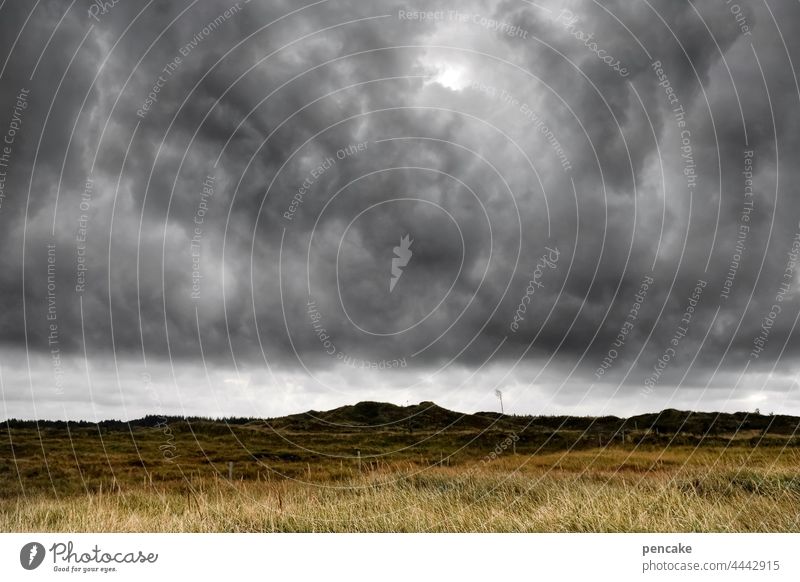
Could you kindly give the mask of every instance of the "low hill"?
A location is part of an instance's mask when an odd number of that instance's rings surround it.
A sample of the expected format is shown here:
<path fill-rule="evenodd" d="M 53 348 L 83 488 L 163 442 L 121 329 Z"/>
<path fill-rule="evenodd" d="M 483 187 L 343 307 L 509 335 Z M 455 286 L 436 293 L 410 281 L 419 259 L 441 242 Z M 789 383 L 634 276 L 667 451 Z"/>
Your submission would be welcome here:
<path fill-rule="evenodd" d="M 466 431 L 472 432 L 493 429 L 497 430 L 535 432 L 580 431 L 590 433 L 617 434 L 622 432 L 668 434 L 717 435 L 757 431 L 764 434 L 787 435 L 800 434 L 800 417 L 785 415 L 767 415 L 744 412 L 728 413 L 683 411 L 672 409 L 624 418 L 613 416 L 592 417 L 588 416 L 543 416 L 505 415 L 495 412 L 462 413 L 446 409 L 428 401 L 406 407 L 384 402 L 364 401 L 353 405 L 348 405 L 325 411 L 310 410 L 303 413 L 268 419 L 250 418 L 216 418 L 163 416 L 151 415 L 129 421 L 105 420 L 98 423 L 83 421 L 27 421 L 10 419 L 1 423 L 11 428 L 64 429 L 70 427 L 100 427 L 108 431 L 126 431 L 137 428 L 151 428 L 166 424 L 184 423 L 225 432 L 227 426 L 262 427 L 281 432 L 339 432 L 343 433 L 381 431 L 395 432 Z"/>

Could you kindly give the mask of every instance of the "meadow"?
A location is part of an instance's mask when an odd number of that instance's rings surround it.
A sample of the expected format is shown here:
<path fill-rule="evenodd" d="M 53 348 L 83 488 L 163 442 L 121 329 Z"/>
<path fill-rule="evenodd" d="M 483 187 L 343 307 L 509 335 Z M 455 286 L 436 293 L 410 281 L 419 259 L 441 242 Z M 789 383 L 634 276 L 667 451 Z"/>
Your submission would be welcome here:
<path fill-rule="evenodd" d="M 414 425 L 382 415 L 368 426 L 356 424 L 364 419 L 349 413 L 333 422 L 322 414 L 265 421 L 149 418 L 137 423 L 42 423 L 8 422 L 0 443 L 0 531 L 204 532 L 800 532 L 800 441 L 787 420 L 778 429 L 774 418 L 756 429 L 751 416 L 699 427 L 682 418 L 679 431 L 646 419 L 568 419 L 457 415 L 438 408 L 433 415 L 419 414 Z"/>

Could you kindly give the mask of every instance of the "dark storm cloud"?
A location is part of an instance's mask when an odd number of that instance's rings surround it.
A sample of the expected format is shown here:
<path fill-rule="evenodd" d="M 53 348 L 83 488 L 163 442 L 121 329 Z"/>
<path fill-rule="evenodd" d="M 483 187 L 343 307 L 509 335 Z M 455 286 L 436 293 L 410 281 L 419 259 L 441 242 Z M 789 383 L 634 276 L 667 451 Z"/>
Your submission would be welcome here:
<path fill-rule="evenodd" d="M 27 346 L 35 356 L 37 378 L 58 373 L 52 347 L 64 358 L 115 356 L 133 368 L 159 365 L 171 380 L 207 365 L 230 371 L 231 386 L 289 384 L 308 394 L 318 389 L 305 373 L 326 374 L 326 384 L 365 386 L 357 365 L 381 371 L 382 390 L 406 383 L 404 374 L 434 371 L 451 360 L 468 371 L 493 361 L 488 381 L 502 382 L 521 356 L 528 367 L 513 382 L 569 395 L 593 382 L 614 385 L 625 378 L 624 394 L 638 395 L 660 357 L 675 348 L 656 384 L 696 386 L 733 381 L 748 360 L 753 372 L 770 371 L 796 316 L 796 279 L 787 268 L 800 214 L 791 193 L 798 175 L 790 157 L 798 145 L 796 6 L 746 5 L 738 16 L 727 3 L 577 2 L 568 6 L 511 2 L 442 3 L 424 20 L 403 2 L 324 2 L 302 8 L 294 3 L 229 2 L 152 3 L 130 1 L 91 16 L 87 1 L 65 14 L 60 2 L 42 2 L 24 27 L 1 79 L 0 129 L 7 129 L 21 88 L 31 90 L 0 210 L 0 292 L 5 308 L 0 318 L 0 338 L 10 355 Z M 9 0 L 0 11 L 0 55 L 6 55 L 32 7 Z M 743 219 L 745 151 L 753 151 L 753 206 Z M 407 234 L 413 255 L 393 273 L 393 250 Z M 682 323 L 698 279 L 706 284 L 688 326 Z M 628 317 L 648 277 L 653 279 L 634 321 Z M 436 380 L 458 392 L 459 371 Z M 139 378 L 125 388 L 142 390 Z"/>

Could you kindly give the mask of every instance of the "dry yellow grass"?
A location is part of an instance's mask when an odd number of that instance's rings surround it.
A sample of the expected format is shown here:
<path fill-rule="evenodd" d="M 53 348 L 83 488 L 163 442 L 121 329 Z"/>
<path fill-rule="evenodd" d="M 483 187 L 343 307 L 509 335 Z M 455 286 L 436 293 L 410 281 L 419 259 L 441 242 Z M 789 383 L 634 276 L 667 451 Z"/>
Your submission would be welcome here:
<path fill-rule="evenodd" d="M 201 532 L 602 532 L 732 531 L 795 532 L 800 528 L 800 486 L 796 452 L 744 449 L 650 452 L 607 449 L 526 457 L 510 455 L 485 464 L 475 461 L 448 467 L 420 467 L 412 464 L 386 465 L 348 477 L 313 471 L 311 480 L 232 481 L 196 477 L 183 482 L 125 485 L 116 490 L 61 497 L 41 493 L 0 500 L 0 528 L 4 531 Z"/>

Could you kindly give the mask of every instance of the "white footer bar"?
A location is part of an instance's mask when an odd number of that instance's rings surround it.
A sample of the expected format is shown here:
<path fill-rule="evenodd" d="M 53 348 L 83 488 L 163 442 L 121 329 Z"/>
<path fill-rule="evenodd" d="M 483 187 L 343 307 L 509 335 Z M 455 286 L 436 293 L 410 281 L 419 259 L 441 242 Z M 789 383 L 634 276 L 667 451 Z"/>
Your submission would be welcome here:
<path fill-rule="evenodd" d="M 0 571 L 2 580 L 103 580 L 116 581 L 167 580 L 174 576 L 196 576 L 198 580 L 284 580 L 367 581 L 489 580 L 505 582 L 548 580 L 613 580 L 617 582 L 644 580 L 771 580 L 800 580 L 800 534 L 0 534 Z"/>

